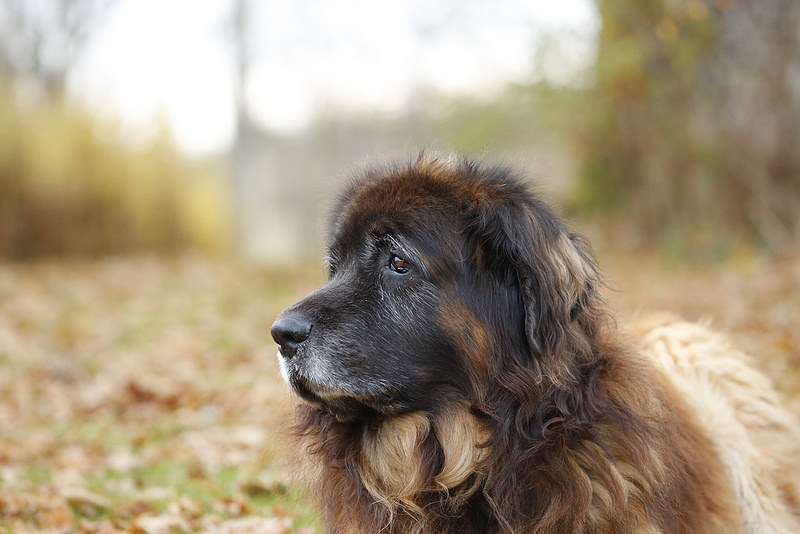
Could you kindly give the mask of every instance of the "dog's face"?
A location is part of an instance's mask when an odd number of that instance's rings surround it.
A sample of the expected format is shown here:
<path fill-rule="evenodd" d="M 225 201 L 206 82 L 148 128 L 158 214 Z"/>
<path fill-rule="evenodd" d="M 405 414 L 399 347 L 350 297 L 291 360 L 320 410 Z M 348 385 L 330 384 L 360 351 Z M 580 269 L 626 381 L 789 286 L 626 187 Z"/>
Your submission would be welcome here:
<path fill-rule="evenodd" d="M 402 192 L 389 192 L 379 185 L 369 190 L 361 190 L 340 207 L 328 253 L 329 280 L 323 287 L 283 312 L 272 330 L 280 346 L 280 363 L 283 376 L 297 393 L 310 403 L 324 405 L 340 418 L 345 419 L 374 412 L 385 414 L 422 409 L 443 394 L 461 394 L 462 376 L 458 350 L 449 340 L 442 321 L 442 305 L 461 281 L 451 257 L 458 248 L 457 219 L 447 206 L 433 216 L 431 208 L 437 201 L 413 186 Z"/>
<path fill-rule="evenodd" d="M 417 410 L 435 410 L 437 406 L 457 399 L 475 400 L 477 382 L 486 381 L 492 369 L 491 354 L 503 349 L 502 344 L 536 350 L 544 333 L 540 326 L 549 308 L 531 293 L 541 283 L 533 279 L 533 246 L 559 248 L 564 231 L 549 209 L 534 215 L 529 205 L 515 198 L 519 186 L 488 179 L 467 164 L 420 162 L 408 169 L 376 173 L 345 191 L 332 218 L 327 261 L 330 279 L 324 286 L 280 314 L 271 331 L 280 348 L 279 360 L 283 377 L 306 402 L 328 410 L 343 421 Z M 543 243 L 533 243 L 517 234 L 530 231 L 533 223 Z M 572 276 L 557 265 L 535 276 Z M 570 314 L 580 295 L 570 295 L 568 303 L 556 303 Z"/>

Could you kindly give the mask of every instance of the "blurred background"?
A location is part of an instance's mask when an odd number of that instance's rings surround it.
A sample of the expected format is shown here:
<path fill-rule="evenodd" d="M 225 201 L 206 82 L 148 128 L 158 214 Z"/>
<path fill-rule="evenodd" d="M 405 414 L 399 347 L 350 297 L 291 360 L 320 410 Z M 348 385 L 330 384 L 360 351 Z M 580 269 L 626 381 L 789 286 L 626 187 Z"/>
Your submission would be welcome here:
<path fill-rule="evenodd" d="M 591 237 L 608 283 L 606 298 L 623 326 L 641 310 L 670 312 L 727 331 L 777 385 L 795 413 L 800 413 L 800 9 L 799 0 L 335 0 L 0 0 L 0 532 L 179 534 L 184 532 L 286 534 L 324 532 L 298 480 L 287 429 L 295 401 L 280 378 L 269 327 L 280 311 L 322 283 L 323 227 L 332 197 L 353 169 L 430 149 L 507 163 L 521 170 L 576 228 Z"/>
<path fill-rule="evenodd" d="M 502 1 L 391 1 L 113 0 L 4 0 L 0 10 L 0 258 L 5 260 L 146 253 L 176 253 L 190 249 L 215 254 L 236 254 L 270 263 L 319 255 L 326 202 L 347 171 L 375 160 L 411 156 L 423 147 L 509 162 L 527 172 L 564 212 L 611 242 L 635 251 L 644 247 L 698 259 L 724 259 L 742 248 L 773 253 L 799 242 L 800 221 L 800 4 L 794 0 L 658 0 L 645 3 L 630 0 Z"/>

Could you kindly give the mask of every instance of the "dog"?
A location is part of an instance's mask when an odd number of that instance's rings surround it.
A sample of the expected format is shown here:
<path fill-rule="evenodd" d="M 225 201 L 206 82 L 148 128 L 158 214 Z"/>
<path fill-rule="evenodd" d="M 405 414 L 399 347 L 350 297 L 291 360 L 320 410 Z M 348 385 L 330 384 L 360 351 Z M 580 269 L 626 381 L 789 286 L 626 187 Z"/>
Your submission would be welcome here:
<path fill-rule="evenodd" d="M 280 314 L 272 327 L 282 375 L 302 401 L 297 406 L 294 432 L 311 460 L 312 480 L 328 532 L 339 534 L 412 533 L 638 533 L 800 533 L 799 430 L 766 379 L 721 334 L 667 316 L 642 320 L 630 332 L 617 326 L 599 294 L 602 281 L 588 243 L 573 232 L 512 170 L 455 157 L 424 153 L 414 161 L 367 170 L 344 189 L 332 212 L 326 264 L 330 276 L 324 286 Z"/>

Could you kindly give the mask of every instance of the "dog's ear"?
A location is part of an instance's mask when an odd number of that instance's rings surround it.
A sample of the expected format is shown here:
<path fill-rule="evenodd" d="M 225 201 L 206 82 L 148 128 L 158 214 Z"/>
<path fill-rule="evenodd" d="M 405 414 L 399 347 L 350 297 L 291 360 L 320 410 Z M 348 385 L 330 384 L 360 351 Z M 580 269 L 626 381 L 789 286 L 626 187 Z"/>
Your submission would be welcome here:
<path fill-rule="evenodd" d="M 576 234 L 570 233 L 557 215 L 543 202 L 527 191 L 525 187 L 512 181 L 506 182 L 476 197 L 467 210 L 471 212 L 471 225 L 481 241 L 485 253 L 493 256 L 495 267 L 505 268 L 520 291 L 525 320 L 525 337 L 542 375 L 558 386 L 570 380 L 574 359 L 589 349 L 583 327 L 590 320 L 598 283 L 598 271 L 587 242 Z"/>

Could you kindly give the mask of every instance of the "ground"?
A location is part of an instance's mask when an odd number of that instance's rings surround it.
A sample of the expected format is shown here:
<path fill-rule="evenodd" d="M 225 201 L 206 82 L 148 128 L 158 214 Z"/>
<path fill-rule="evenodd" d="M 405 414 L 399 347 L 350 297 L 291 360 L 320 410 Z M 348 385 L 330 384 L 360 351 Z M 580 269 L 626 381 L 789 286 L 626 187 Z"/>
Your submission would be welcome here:
<path fill-rule="evenodd" d="M 294 400 L 280 378 L 269 328 L 278 311 L 318 285 L 325 278 L 320 267 L 273 269 L 195 257 L 166 260 L 143 258 L 85 262 L 0 265 L 0 532 L 131 532 L 143 534 L 192 532 L 281 534 L 322 532 L 310 503 L 293 479 L 292 447 L 285 438 Z M 609 284 L 605 296 L 623 323 L 638 312 L 669 311 L 693 320 L 708 319 L 753 355 L 754 363 L 774 379 L 793 411 L 800 411 L 800 253 L 770 259 L 748 256 L 719 265 L 668 265 L 649 255 L 610 254 L 600 254 Z"/>

